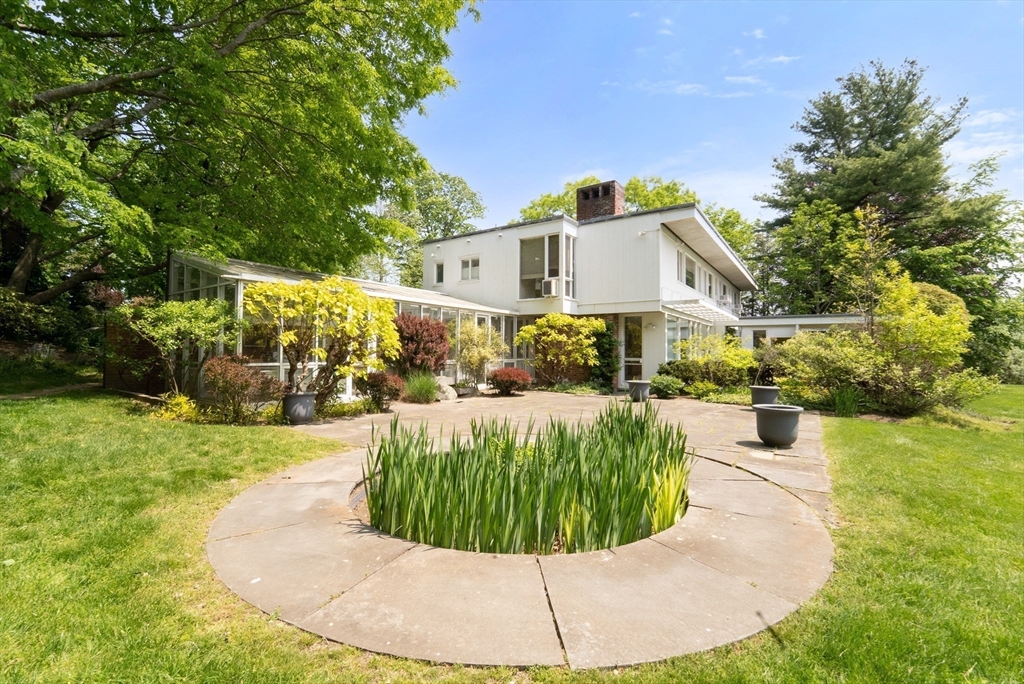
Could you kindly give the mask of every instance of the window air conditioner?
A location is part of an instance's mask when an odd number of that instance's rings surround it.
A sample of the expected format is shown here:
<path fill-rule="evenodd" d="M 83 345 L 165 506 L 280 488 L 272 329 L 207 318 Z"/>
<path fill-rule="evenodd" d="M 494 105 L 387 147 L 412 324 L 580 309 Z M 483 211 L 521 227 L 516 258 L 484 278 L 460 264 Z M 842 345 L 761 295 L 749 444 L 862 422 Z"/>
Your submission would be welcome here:
<path fill-rule="evenodd" d="M 545 297 L 555 297 L 559 296 L 558 288 L 559 279 L 555 278 L 551 278 L 542 280 L 542 295 Z"/>

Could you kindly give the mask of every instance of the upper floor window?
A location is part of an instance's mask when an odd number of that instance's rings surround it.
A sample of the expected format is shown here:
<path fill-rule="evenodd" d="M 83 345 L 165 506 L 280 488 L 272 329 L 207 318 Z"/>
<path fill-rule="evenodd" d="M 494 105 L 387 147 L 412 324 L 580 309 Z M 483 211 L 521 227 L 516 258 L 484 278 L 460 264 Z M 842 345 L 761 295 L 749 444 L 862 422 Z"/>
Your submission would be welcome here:
<path fill-rule="evenodd" d="M 465 281 L 470 280 L 478 280 L 479 278 L 480 261 L 478 257 L 474 257 L 470 258 L 465 258 L 461 260 L 461 280 Z"/>
<path fill-rule="evenodd" d="M 693 259 L 679 251 L 678 253 L 677 264 L 678 280 L 685 283 L 685 285 L 696 290 L 696 265 Z"/>
<path fill-rule="evenodd" d="M 566 234 L 564 244 L 561 235 L 556 233 L 538 237 L 520 240 L 520 299 L 531 299 L 543 297 L 545 279 L 555 279 L 559 281 L 550 292 L 555 292 L 559 296 L 575 297 L 575 281 L 574 277 L 575 265 L 575 238 Z"/>
<path fill-rule="evenodd" d="M 436 262 L 434 272 L 434 284 L 444 284 L 444 262 Z"/>

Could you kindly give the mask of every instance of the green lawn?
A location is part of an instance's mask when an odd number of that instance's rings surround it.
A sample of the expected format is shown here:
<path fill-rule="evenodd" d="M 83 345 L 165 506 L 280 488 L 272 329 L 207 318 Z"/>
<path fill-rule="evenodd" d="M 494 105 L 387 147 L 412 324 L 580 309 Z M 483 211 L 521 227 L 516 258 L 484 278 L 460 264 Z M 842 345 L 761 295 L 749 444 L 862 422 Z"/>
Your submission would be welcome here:
<path fill-rule="evenodd" d="M 0 353 L 0 395 L 21 393 L 41 389 L 100 381 L 101 377 L 97 369 L 89 366 L 81 366 L 53 359 L 47 359 L 24 356 L 17 357 Z"/>
<path fill-rule="evenodd" d="M 973 430 L 934 425 L 904 425 L 853 419 L 824 420 L 841 528 L 836 531 L 836 574 L 815 598 L 776 628 L 778 640 L 767 634 L 712 652 L 622 671 L 510 670 L 438 666 L 374 655 L 309 636 L 251 608 L 220 585 L 204 557 L 203 540 L 214 514 L 248 485 L 288 465 L 321 457 L 338 446 L 281 428 L 243 428 L 167 423 L 139 414 L 128 401 L 102 394 L 79 394 L 22 402 L 0 401 L 0 681 L 187 682 L 506 682 L 701 681 L 752 682 L 1024 681 L 1024 422 L 1024 387 L 1012 387 L 973 405 L 973 412 L 1019 422 Z"/>

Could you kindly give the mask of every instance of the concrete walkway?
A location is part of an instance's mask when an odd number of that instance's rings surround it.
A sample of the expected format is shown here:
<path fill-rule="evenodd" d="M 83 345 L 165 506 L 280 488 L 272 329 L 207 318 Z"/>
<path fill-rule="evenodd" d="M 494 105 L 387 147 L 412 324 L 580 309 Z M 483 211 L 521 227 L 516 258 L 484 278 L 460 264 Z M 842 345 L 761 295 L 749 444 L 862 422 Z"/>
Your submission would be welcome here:
<path fill-rule="evenodd" d="M 348 506 L 354 485 L 361 479 L 365 448 L 289 469 L 245 491 L 220 513 L 210 530 L 206 552 L 219 577 L 246 601 L 307 631 L 372 651 L 425 660 L 480 665 L 568 665 L 574 668 L 607 667 L 654 661 L 734 642 L 781 620 L 821 587 L 830 574 L 833 549 L 827 529 L 829 484 L 817 415 L 803 415 L 800 441 L 791 449 L 774 452 L 757 443 L 752 410 L 680 399 L 659 403 L 661 419 L 681 422 L 699 456 L 691 475 L 689 511 L 678 525 L 649 539 L 599 552 L 553 556 L 477 554 L 431 547 L 391 537 L 360 523 Z M 482 397 L 426 406 L 399 404 L 394 407 L 402 422 L 426 422 L 434 432 L 468 431 L 470 418 L 494 415 L 525 423 L 532 415 L 539 425 L 551 416 L 588 421 L 610 399 L 532 392 L 517 398 Z M 373 426 L 388 425 L 393 414 L 340 420 L 299 429 L 357 444 L 368 443 Z"/>

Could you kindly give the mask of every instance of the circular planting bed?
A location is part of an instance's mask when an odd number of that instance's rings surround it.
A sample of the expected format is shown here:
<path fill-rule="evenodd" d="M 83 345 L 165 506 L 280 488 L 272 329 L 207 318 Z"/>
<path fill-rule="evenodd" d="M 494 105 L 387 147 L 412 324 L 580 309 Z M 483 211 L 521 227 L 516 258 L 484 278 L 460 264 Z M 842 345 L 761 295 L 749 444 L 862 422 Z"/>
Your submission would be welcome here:
<path fill-rule="evenodd" d="M 473 424 L 469 441 L 456 434 L 438 444 L 429 437 L 425 425 L 414 430 L 394 422 L 390 433 L 369 449 L 364 486 L 367 523 L 393 536 L 433 546 L 472 552 L 545 555 L 594 551 L 632 543 L 674 526 L 685 514 L 687 483 L 693 456 L 686 448 L 686 435 L 680 427 L 659 421 L 653 405 L 612 402 L 589 424 L 573 424 L 553 419 L 535 436 L 530 425 L 522 432 L 508 421 L 489 420 Z"/>

